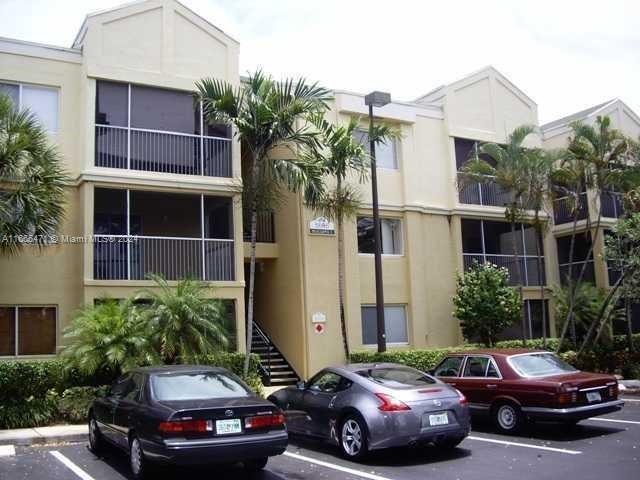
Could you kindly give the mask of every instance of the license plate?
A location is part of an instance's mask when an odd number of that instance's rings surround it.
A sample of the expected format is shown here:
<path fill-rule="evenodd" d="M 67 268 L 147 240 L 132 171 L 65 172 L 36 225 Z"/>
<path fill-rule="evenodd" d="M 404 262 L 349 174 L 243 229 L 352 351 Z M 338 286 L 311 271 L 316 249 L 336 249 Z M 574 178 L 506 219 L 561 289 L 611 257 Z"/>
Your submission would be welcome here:
<path fill-rule="evenodd" d="M 449 423 L 448 421 L 448 417 L 447 413 L 442 414 L 429 415 L 428 417 L 429 423 L 430 426 L 434 426 L 445 425 Z"/>
<path fill-rule="evenodd" d="M 602 400 L 601 393 L 599 392 L 587 392 L 586 395 L 588 402 L 599 402 Z"/>
<path fill-rule="evenodd" d="M 216 434 L 221 435 L 237 433 L 241 433 L 241 424 L 240 419 L 227 419 L 223 420 L 216 420 Z"/>

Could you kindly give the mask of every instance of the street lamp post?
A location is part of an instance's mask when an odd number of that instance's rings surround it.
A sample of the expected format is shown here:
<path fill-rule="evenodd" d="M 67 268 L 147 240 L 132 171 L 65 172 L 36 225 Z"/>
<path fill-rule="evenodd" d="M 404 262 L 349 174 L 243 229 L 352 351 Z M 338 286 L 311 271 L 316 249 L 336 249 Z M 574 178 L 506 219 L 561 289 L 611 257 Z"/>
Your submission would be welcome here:
<path fill-rule="evenodd" d="M 375 148 L 375 141 L 373 133 L 373 106 L 382 107 L 391 102 L 390 93 L 375 91 L 365 96 L 365 103 L 369 108 L 369 138 L 370 144 L 371 166 L 372 201 L 374 232 L 374 248 L 375 270 L 376 296 L 376 310 L 377 340 L 378 352 L 386 352 L 386 341 L 384 307 L 383 279 L 382 274 L 382 244 L 379 211 L 377 180 L 377 170 Z"/>

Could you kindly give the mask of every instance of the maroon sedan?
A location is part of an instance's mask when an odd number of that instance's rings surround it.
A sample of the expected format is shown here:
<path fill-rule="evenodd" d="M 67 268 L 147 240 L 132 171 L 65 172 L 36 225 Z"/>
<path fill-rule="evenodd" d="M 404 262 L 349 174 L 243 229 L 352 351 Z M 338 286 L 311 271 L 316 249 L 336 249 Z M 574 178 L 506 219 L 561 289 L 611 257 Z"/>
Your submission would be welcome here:
<path fill-rule="evenodd" d="M 453 353 L 444 358 L 432 372 L 437 377 L 460 390 L 467 397 L 472 414 L 489 414 L 497 428 L 504 433 L 513 433 L 520 429 L 527 419 L 564 422 L 572 425 L 584 419 L 620 410 L 625 403 L 618 399 L 618 386 L 616 378 L 611 375 L 578 371 L 551 352 L 522 349 L 489 349 Z"/>

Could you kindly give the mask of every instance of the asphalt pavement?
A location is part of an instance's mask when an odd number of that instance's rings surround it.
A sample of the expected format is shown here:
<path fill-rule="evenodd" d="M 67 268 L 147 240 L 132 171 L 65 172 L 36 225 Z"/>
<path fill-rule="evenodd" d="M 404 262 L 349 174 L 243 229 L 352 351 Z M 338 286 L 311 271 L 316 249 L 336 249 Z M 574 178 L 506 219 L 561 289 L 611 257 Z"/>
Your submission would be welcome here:
<path fill-rule="evenodd" d="M 470 436 L 455 450 L 444 452 L 434 447 L 402 448 L 375 453 L 363 463 L 352 463 L 341 458 L 336 448 L 302 438 L 292 438 L 286 454 L 271 459 L 264 472 L 248 477 L 240 466 L 214 466 L 200 469 L 164 468 L 155 476 L 160 480 L 198 480 L 202 479 L 239 480 L 250 478 L 265 480 L 415 480 L 429 478 L 441 480 L 473 479 L 484 480 L 516 479 L 521 480 L 568 479 L 575 480 L 631 479 L 640 477 L 640 401 L 631 399 L 620 412 L 584 421 L 572 428 L 556 424 L 532 424 L 519 436 L 498 435 L 487 423 L 475 422 Z M 84 443 L 12 448 L 16 454 L 0 452 L 0 480 L 122 480 L 131 478 L 126 457 L 115 449 L 98 458 L 89 451 Z"/>

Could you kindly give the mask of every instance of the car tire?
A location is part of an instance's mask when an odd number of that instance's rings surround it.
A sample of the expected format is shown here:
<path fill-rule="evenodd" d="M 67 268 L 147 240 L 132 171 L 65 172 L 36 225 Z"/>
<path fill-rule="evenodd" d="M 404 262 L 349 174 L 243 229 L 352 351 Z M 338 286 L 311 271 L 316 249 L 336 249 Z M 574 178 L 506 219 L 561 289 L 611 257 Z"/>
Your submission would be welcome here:
<path fill-rule="evenodd" d="M 244 468 L 250 472 L 256 472 L 264 469 L 268 462 L 268 457 L 264 457 L 255 459 L 243 462 L 244 464 Z"/>
<path fill-rule="evenodd" d="M 451 450 L 455 448 L 463 441 L 465 437 L 449 437 L 451 438 L 446 438 L 436 442 L 435 444 L 437 448 L 447 450 Z"/>
<path fill-rule="evenodd" d="M 358 461 L 364 458 L 368 453 L 367 427 L 361 416 L 352 414 L 345 417 L 342 422 L 340 428 L 340 434 L 339 443 L 343 456 L 348 459 Z"/>
<path fill-rule="evenodd" d="M 502 402 L 492 407 L 492 416 L 495 427 L 500 432 L 506 434 L 515 434 L 521 430 L 525 422 L 524 414 L 522 412 L 519 406 L 511 402 Z"/>
<path fill-rule="evenodd" d="M 103 452 L 105 447 L 105 441 L 100 430 L 96 420 L 93 414 L 90 414 L 89 419 L 88 425 L 89 437 L 89 448 L 93 453 L 97 455 Z"/>
<path fill-rule="evenodd" d="M 130 467 L 134 480 L 141 480 L 149 478 L 150 465 L 143 452 L 140 441 L 136 435 L 132 435 L 129 444 L 129 461 Z"/>

